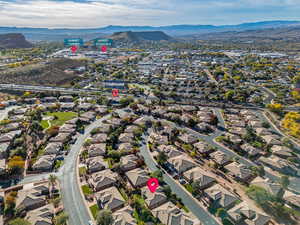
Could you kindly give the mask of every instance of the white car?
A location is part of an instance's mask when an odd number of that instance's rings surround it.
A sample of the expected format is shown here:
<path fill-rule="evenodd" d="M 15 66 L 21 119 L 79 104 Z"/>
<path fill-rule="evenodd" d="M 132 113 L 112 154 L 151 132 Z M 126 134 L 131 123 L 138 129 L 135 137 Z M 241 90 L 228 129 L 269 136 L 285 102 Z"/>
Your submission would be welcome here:
<path fill-rule="evenodd" d="M 89 220 L 88 223 L 88 225 L 94 225 L 93 222 L 94 221 Z"/>

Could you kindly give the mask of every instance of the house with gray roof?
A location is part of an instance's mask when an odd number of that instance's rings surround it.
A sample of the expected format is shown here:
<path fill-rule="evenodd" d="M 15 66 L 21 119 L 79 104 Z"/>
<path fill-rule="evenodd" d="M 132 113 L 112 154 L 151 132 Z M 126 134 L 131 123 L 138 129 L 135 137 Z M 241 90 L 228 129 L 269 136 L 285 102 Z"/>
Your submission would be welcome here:
<path fill-rule="evenodd" d="M 154 217 L 158 218 L 163 224 L 168 225 L 200 225 L 202 224 L 193 214 L 189 213 L 189 214 L 180 209 L 172 203 L 168 202 L 156 208 L 151 210 L 152 213 Z"/>
<path fill-rule="evenodd" d="M 98 157 L 93 157 L 88 159 L 87 162 L 87 166 L 89 173 L 92 173 L 100 171 L 105 169 L 109 167 L 108 166 L 107 162 L 105 162 L 102 156 L 96 156 Z"/>
<path fill-rule="evenodd" d="M 120 161 L 121 169 L 121 170 L 125 172 L 137 168 L 138 164 L 138 162 L 139 158 L 135 155 L 133 154 L 132 154 L 125 156 L 121 157 Z"/>
<path fill-rule="evenodd" d="M 91 157 L 104 156 L 106 152 L 106 143 L 101 143 L 97 144 L 93 144 L 88 147 L 88 156 Z"/>
<path fill-rule="evenodd" d="M 251 181 L 251 185 L 254 185 L 263 188 L 273 195 L 276 196 L 281 192 L 282 188 L 280 184 L 272 181 L 268 178 L 265 178 L 265 179 L 259 176 L 257 177 Z"/>
<path fill-rule="evenodd" d="M 147 183 L 150 177 L 149 177 L 148 173 L 144 170 L 140 168 L 136 168 L 138 169 L 129 170 L 131 171 L 126 172 L 126 177 L 127 175 L 128 180 L 133 187 L 136 188 L 140 188 L 146 186 Z"/>
<path fill-rule="evenodd" d="M 43 206 L 46 205 L 46 196 L 42 194 L 45 192 L 49 192 L 49 190 L 48 185 L 41 184 L 32 188 L 23 189 L 18 191 L 16 202 L 16 209 L 30 211 L 28 210 L 33 210 Z"/>
<path fill-rule="evenodd" d="M 127 206 L 113 213 L 113 221 L 112 225 L 136 225 L 137 223 L 133 216 L 133 209 L 129 206 Z"/>
<path fill-rule="evenodd" d="M 126 203 L 125 201 L 116 187 L 112 186 L 114 187 L 111 187 L 96 193 L 95 195 L 97 202 L 98 205 L 100 209 L 107 209 L 113 212 L 114 212 L 124 207 L 125 203 Z"/>
<path fill-rule="evenodd" d="M 109 169 L 107 169 L 105 170 L 91 174 L 90 178 L 88 181 L 89 185 L 93 188 L 93 190 L 97 192 L 110 187 L 117 183 L 118 181 L 118 174 L 113 172 Z"/>
<path fill-rule="evenodd" d="M 232 162 L 224 167 L 233 178 L 239 181 L 245 182 L 247 183 L 253 176 L 252 170 L 250 169 L 245 165 L 240 163 L 240 164 L 236 162 Z"/>
<path fill-rule="evenodd" d="M 53 204 L 48 204 L 46 205 L 41 207 L 27 212 L 25 219 L 31 223 L 29 224 L 36 225 L 51 225 L 53 224 L 52 221 L 54 214 L 54 208 Z"/>
<path fill-rule="evenodd" d="M 181 174 L 195 167 L 196 167 L 196 163 L 192 162 L 194 161 L 186 155 L 185 154 L 181 154 L 183 155 L 172 158 L 168 159 L 168 161 L 173 167 L 176 171 L 177 173 Z"/>
<path fill-rule="evenodd" d="M 162 187 L 158 187 L 155 192 L 151 192 L 148 187 L 143 187 L 141 192 L 146 204 L 150 210 L 158 207 L 163 204 L 167 202 L 168 200 L 166 196 L 163 191 L 163 189 Z"/>
<path fill-rule="evenodd" d="M 213 178 L 213 174 L 199 167 L 195 167 L 183 173 L 183 175 L 187 181 L 188 180 L 190 183 L 195 182 L 199 182 L 200 189 L 205 189 L 211 186 L 215 183 L 215 178 Z"/>
<path fill-rule="evenodd" d="M 225 209 L 229 209 L 233 207 L 239 199 L 236 195 L 227 190 L 219 184 L 216 184 L 211 187 L 204 190 L 205 195 L 209 198 L 212 204 L 217 204 L 221 207 Z"/>

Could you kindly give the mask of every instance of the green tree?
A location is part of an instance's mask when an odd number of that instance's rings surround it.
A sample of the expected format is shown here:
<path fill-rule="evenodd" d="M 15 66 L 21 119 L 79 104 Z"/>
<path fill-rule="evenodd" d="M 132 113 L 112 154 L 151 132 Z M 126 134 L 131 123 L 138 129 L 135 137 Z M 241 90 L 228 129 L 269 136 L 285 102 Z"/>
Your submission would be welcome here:
<path fill-rule="evenodd" d="M 226 210 L 223 208 L 218 208 L 216 212 L 216 215 L 219 217 L 224 218 L 226 215 Z"/>
<path fill-rule="evenodd" d="M 110 210 L 102 210 L 98 213 L 96 221 L 96 225 L 111 225 L 113 224 L 113 220 L 112 213 Z"/>
<path fill-rule="evenodd" d="M 67 224 L 68 216 L 66 213 L 63 212 L 61 213 L 55 217 L 54 218 L 53 220 L 55 225 L 65 225 Z"/>
<path fill-rule="evenodd" d="M 284 177 L 283 175 L 280 179 L 280 183 L 283 189 L 287 189 L 290 183 L 289 178 L 289 177 L 284 175 Z"/>
<path fill-rule="evenodd" d="M 157 155 L 157 160 L 158 164 L 162 165 L 166 162 L 168 157 L 167 156 L 165 153 L 166 152 L 159 152 L 158 157 Z"/>
<path fill-rule="evenodd" d="M 28 221 L 24 219 L 20 218 L 15 218 L 17 219 L 12 220 L 9 222 L 7 223 L 10 225 L 30 225 L 32 224 Z"/>

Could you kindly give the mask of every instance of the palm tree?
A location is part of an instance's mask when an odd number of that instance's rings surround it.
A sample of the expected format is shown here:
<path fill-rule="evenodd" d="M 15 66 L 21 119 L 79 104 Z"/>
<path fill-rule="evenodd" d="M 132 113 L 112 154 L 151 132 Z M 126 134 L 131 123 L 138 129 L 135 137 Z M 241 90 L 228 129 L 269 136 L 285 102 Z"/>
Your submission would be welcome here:
<path fill-rule="evenodd" d="M 53 189 L 54 189 L 57 179 L 57 177 L 55 175 L 51 174 L 48 179 L 49 185 L 51 190 L 50 191 L 51 194 Z"/>
<path fill-rule="evenodd" d="M 113 224 L 113 220 L 112 213 L 110 210 L 103 210 L 99 211 L 99 212 L 97 216 L 96 225 L 111 225 Z"/>

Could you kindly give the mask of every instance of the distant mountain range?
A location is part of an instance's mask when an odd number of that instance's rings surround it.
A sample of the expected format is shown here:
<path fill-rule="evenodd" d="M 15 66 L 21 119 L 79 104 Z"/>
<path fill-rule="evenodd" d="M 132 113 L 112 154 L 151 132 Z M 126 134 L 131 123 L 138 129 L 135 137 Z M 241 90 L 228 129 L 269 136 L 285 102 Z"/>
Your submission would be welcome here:
<path fill-rule="evenodd" d="M 115 41 L 126 42 L 133 42 L 137 43 L 147 41 L 170 41 L 174 39 L 163 32 L 161 31 L 152 31 L 136 32 L 128 31 L 126 32 L 116 32 L 112 35 L 107 38 L 109 38 Z"/>
<path fill-rule="evenodd" d="M 61 41 L 65 38 L 72 37 L 81 37 L 88 40 L 98 37 L 103 37 L 118 32 L 133 31 L 133 32 L 156 31 L 160 31 L 164 32 L 168 35 L 176 37 L 180 36 L 191 35 L 220 32 L 233 31 L 257 30 L 271 28 L 281 28 L 295 26 L 300 26 L 300 21 L 262 21 L 264 22 L 244 23 L 236 25 L 223 25 L 219 26 L 209 25 L 180 25 L 160 26 L 156 27 L 150 26 L 109 26 L 100 28 L 86 29 L 59 29 L 37 28 L 28 28 L 6 27 L 0 27 L 0 34 L 9 33 L 20 33 L 24 34 L 27 39 L 33 41 L 49 40 L 50 41 Z"/>
<path fill-rule="evenodd" d="M 32 44 L 28 42 L 22 34 L 18 33 L 12 33 L 8 34 L 0 34 L 0 49 L 15 48 L 28 48 L 33 46 Z"/>
<path fill-rule="evenodd" d="M 239 31 L 232 31 L 213 33 L 204 34 L 196 35 L 191 35 L 190 37 L 197 39 L 206 40 L 237 40 L 241 41 L 268 40 L 283 40 L 293 42 L 297 41 L 298 43 L 300 40 L 300 26 L 291 26 L 289 27 L 280 27 L 276 28 L 260 29 L 253 30 Z"/>

